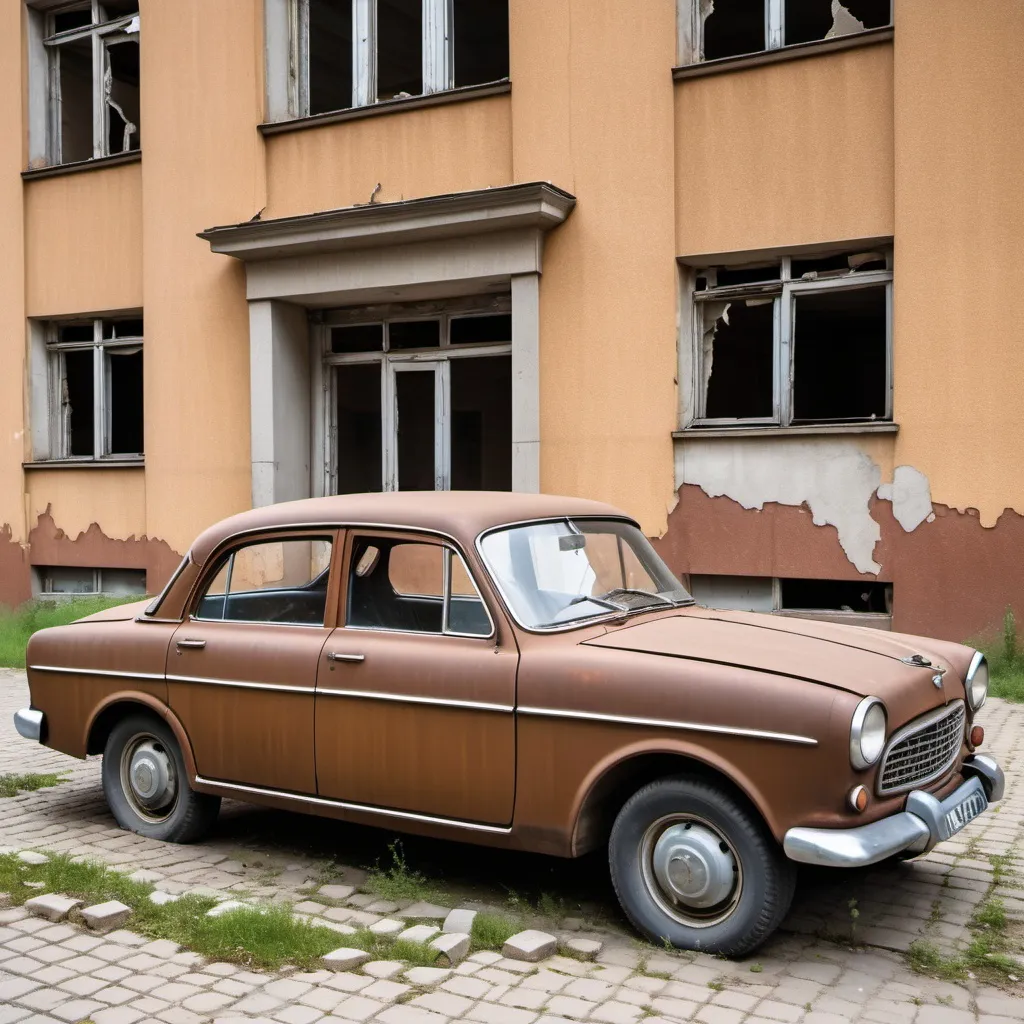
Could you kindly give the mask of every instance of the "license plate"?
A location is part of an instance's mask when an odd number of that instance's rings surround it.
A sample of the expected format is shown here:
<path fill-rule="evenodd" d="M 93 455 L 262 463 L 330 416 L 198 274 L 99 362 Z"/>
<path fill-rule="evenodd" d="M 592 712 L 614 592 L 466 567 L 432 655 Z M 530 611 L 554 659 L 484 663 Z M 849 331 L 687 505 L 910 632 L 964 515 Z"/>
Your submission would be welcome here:
<path fill-rule="evenodd" d="M 944 818 L 947 832 L 947 837 L 955 834 L 986 809 L 987 801 L 981 794 L 975 793 L 969 796 L 963 801 L 944 814 Z"/>

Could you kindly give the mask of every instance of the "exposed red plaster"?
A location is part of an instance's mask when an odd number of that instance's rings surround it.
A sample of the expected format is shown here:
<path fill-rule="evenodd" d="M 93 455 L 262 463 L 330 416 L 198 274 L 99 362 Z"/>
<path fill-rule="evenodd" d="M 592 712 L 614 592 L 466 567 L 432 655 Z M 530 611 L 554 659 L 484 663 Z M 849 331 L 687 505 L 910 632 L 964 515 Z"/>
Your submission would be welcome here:
<path fill-rule="evenodd" d="M 13 539 L 13 531 L 10 525 L 4 525 L 0 530 L 0 605 L 17 605 L 31 597 L 31 592 L 28 553 L 25 547 Z"/>

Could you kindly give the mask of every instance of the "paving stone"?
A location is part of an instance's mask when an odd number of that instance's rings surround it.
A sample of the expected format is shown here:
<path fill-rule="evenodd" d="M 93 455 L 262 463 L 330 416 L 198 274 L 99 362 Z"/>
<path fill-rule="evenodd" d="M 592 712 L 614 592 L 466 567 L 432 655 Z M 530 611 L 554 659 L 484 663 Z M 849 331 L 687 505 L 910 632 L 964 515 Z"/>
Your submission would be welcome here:
<path fill-rule="evenodd" d="M 504 957 L 513 960 L 531 962 L 537 962 L 554 953 L 557 947 L 557 940 L 555 936 L 538 930 L 526 930 L 510 937 L 504 944 L 502 951 Z"/>
<path fill-rule="evenodd" d="M 378 979 L 387 979 L 402 971 L 407 965 L 400 961 L 377 960 L 366 963 L 361 967 L 364 973 Z"/>
<path fill-rule="evenodd" d="M 104 1009 L 105 1004 L 91 1000 L 81 999 L 67 1002 L 53 1008 L 49 1012 L 60 1020 L 67 1022 L 78 1022 L 90 1018 L 95 1011 Z"/>
<path fill-rule="evenodd" d="M 450 932 L 444 933 L 430 941 L 429 948 L 436 950 L 444 962 L 451 967 L 456 966 L 463 961 L 469 952 L 471 937 L 468 933 Z"/>
<path fill-rule="evenodd" d="M 547 1006 L 550 1013 L 580 1020 L 586 1019 L 596 1007 L 597 1003 L 586 1000 L 557 994 L 549 999 Z"/>
<path fill-rule="evenodd" d="M 155 890 L 149 894 L 149 900 L 156 905 L 161 906 L 177 901 L 180 897 L 161 890 Z"/>
<path fill-rule="evenodd" d="M 17 859 L 27 864 L 35 866 L 45 864 L 49 862 L 49 857 L 40 853 L 30 850 L 22 851 L 17 854 Z"/>
<path fill-rule="evenodd" d="M 449 915 L 449 909 L 429 902 L 421 901 L 412 904 L 401 911 L 401 916 L 407 920 L 436 920 L 441 921 Z"/>
<path fill-rule="evenodd" d="M 204 991 L 183 1001 L 182 1005 L 186 1009 L 205 1015 L 225 1007 L 235 1001 L 234 996 L 208 991 Z"/>
<path fill-rule="evenodd" d="M 440 929 L 432 925 L 422 924 L 410 927 L 401 932 L 397 937 L 399 941 L 405 941 L 420 944 L 426 944 L 433 938 L 439 934 Z"/>
<path fill-rule="evenodd" d="M 412 984 L 423 987 L 433 987 L 446 980 L 452 974 L 449 969 L 419 966 L 406 971 L 404 977 Z"/>
<path fill-rule="evenodd" d="M 93 1013 L 91 1018 L 94 1024 L 134 1024 L 145 1017 L 145 1012 L 126 1006 L 110 1007 Z"/>
<path fill-rule="evenodd" d="M 45 894 L 25 901 L 24 906 L 32 914 L 52 922 L 59 922 L 64 920 L 72 910 L 83 905 L 83 901 L 58 894 Z"/>
<path fill-rule="evenodd" d="M 107 983 L 101 979 L 93 978 L 87 975 L 79 975 L 68 979 L 63 982 L 59 983 L 59 987 L 71 994 L 84 997 L 91 995 L 100 989 L 106 987 Z"/>
<path fill-rule="evenodd" d="M 364 964 L 370 959 L 370 954 L 361 949 L 341 947 L 321 957 L 321 962 L 329 969 L 333 971 L 346 971 Z"/>
<path fill-rule="evenodd" d="M 640 1007 L 615 1000 L 611 1000 L 598 1005 L 591 1015 L 592 1020 L 604 1022 L 604 1024 L 633 1024 L 645 1013 Z"/>
<path fill-rule="evenodd" d="M 384 918 L 369 926 L 369 930 L 375 934 L 389 936 L 396 935 L 406 929 L 405 921 L 389 918 Z"/>
<path fill-rule="evenodd" d="M 164 876 L 159 873 L 145 869 L 139 869 L 127 876 L 132 881 L 143 883 L 154 883 L 162 880 Z"/>
<path fill-rule="evenodd" d="M 247 909 L 251 908 L 251 905 L 237 900 L 225 900 L 207 911 L 206 916 L 216 918 L 224 915 L 236 910 Z"/>
<path fill-rule="evenodd" d="M 64 947 L 80 953 L 86 953 L 95 948 L 103 944 L 103 939 L 98 937 L 82 933 L 79 933 L 62 943 Z"/>
<path fill-rule="evenodd" d="M 418 1007 L 441 1014 L 447 1018 L 461 1017 L 473 1004 L 473 1000 L 446 992 L 437 991 L 427 993 L 412 1000 L 409 1005 Z"/>
<path fill-rule="evenodd" d="M 375 981 L 361 991 L 361 995 L 386 1003 L 393 1003 L 412 989 L 409 985 L 383 979 Z"/>
<path fill-rule="evenodd" d="M 132 914 L 131 908 L 115 899 L 107 902 L 84 908 L 80 912 L 82 918 L 89 929 L 98 934 L 105 934 L 121 926 Z"/>
<path fill-rule="evenodd" d="M 471 999 L 480 999 L 494 987 L 489 983 L 480 979 L 454 974 L 443 983 L 440 989 Z"/>
<path fill-rule="evenodd" d="M 594 960 L 603 947 L 603 943 L 599 941 L 574 937 L 567 940 L 564 944 L 566 949 L 570 951 L 577 956 L 586 960 Z"/>
<path fill-rule="evenodd" d="M 445 918 L 442 928 L 443 932 L 448 932 L 472 934 L 473 923 L 477 915 L 477 911 L 459 908 L 449 912 Z"/>
<path fill-rule="evenodd" d="M 317 894 L 331 900 L 343 901 L 347 899 L 355 893 L 355 889 L 352 885 L 334 884 L 323 885 L 317 890 Z"/>
<path fill-rule="evenodd" d="M 484 1024 L 530 1024 L 539 1018 L 536 1012 L 488 1002 L 481 1002 L 467 1011 L 465 1015 L 466 1019 Z"/>

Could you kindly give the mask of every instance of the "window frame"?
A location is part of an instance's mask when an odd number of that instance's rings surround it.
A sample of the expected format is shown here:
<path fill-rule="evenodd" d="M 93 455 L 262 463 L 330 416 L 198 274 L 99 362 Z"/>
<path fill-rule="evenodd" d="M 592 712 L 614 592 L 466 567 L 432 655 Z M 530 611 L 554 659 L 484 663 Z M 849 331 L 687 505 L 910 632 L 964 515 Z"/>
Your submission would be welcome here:
<path fill-rule="evenodd" d="M 92 95 L 92 156 L 86 159 L 97 159 L 140 152 L 141 146 L 109 152 L 110 104 L 117 102 L 105 96 L 105 76 L 109 66 L 109 51 L 112 46 L 133 41 L 141 47 L 138 12 L 106 20 L 101 0 L 81 0 L 49 8 L 37 15 L 42 19 L 40 43 L 46 66 L 46 128 L 45 149 L 47 166 L 56 166 L 81 162 L 65 160 L 62 154 L 60 57 L 62 45 L 87 38 L 91 45 Z M 55 32 L 55 16 L 78 10 L 90 10 L 91 25 Z M 126 124 L 125 139 L 139 132 L 139 125 L 133 123 L 121 112 Z M 116 37 L 117 42 L 109 42 L 108 37 Z"/>
<path fill-rule="evenodd" d="M 111 596 L 138 597 L 139 601 L 147 597 L 146 586 L 147 574 L 145 568 L 131 567 L 93 567 L 55 566 L 41 566 L 36 568 L 39 584 L 38 597 L 53 600 L 73 599 L 77 597 L 104 597 Z M 53 585 L 49 573 L 55 569 L 77 570 L 83 573 L 91 572 L 93 579 L 93 589 L 88 591 L 56 591 L 47 588 Z M 138 594 L 123 592 L 118 593 L 103 589 L 104 573 L 138 572 L 142 574 L 143 584 L 143 591 Z"/>
<path fill-rule="evenodd" d="M 451 539 L 424 533 L 396 531 L 392 532 L 357 527 L 349 528 L 344 553 L 341 593 L 338 610 L 338 627 L 346 630 L 404 636 L 424 636 L 467 639 L 497 644 L 497 625 L 479 580 L 465 555 Z M 351 578 L 354 571 L 353 558 L 357 541 L 375 539 L 390 541 L 395 545 L 403 543 L 418 543 L 442 548 L 442 627 L 440 631 L 430 631 L 399 629 L 382 626 L 369 626 L 353 625 L 348 622 L 351 591 Z M 490 629 L 488 633 L 465 633 L 447 629 L 450 611 L 452 567 L 452 555 L 459 558 L 486 613 Z"/>
<path fill-rule="evenodd" d="M 701 16 L 702 0 L 678 0 L 677 11 L 677 59 L 680 67 L 708 63 L 704 56 L 704 21 Z M 732 54 L 719 58 L 712 58 L 712 62 L 737 60 L 758 54 L 769 53 L 807 46 L 808 42 L 785 43 L 785 0 L 763 0 L 765 12 L 765 45 L 763 49 L 743 54 Z M 892 29 L 894 25 L 894 0 L 890 0 L 890 16 L 887 24 L 832 38 L 837 39 L 857 38 L 865 33 Z M 823 39 L 810 41 L 814 43 L 827 41 Z"/>
<path fill-rule="evenodd" d="M 115 452 L 110 450 L 112 442 L 112 406 L 109 400 L 111 392 L 108 349 L 139 347 L 143 357 L 143 374 L 145 374 L 144 334 L 131 336 L 103 338 L 103 324 L 115 325 L 141 317 L 107 317 L 81 320 L 49 321 L 46 326 L 46 350 L 48 389 L 48 414 L 51 460 L 65 462 L 143 462 L 145 457 L 145 395 L 143 386 L 142 404 L 143 452 Z M 93 453 L 89 455 L 74 455 L 70 453 L 69 427 L 64 413 L 63 384 L 65 377 L 65 353 L 71 351 L 91 351 L 93 355 Z M 84 324 L 92 322 L 93 336 L 92 341 L 59 341 L 59 333 L 62 328 Z"/>
<path fill-rule="evenodd" d="M 815 254 L 786 255 L 779 257 L 780 276 L 760 282 L 695 289 L 696 278 L 710 274 L 707 269 L 693 269 L 684 283 L 690 306 L 691 398 L 682 429 L 718 428 L 747 427 L 825 429 L 837 426 L 856 427 L 868 424 L 891 424 L 893 419 L 893 252 L 891 245 L 884 248 L 886 270 L 855 271 L 812 279 L 790 277 L 793 258 L 801 260 L 812 258 Z M 880 286 L 885 288 L 886 318 L 886 349 L 885 412 L 884 417 L 793 422 L 795 351 L 795 303 L 798 296 L 839 290 L 851 291 Z M 703 337 L 705 330 L 703 307 L 705 303 L 741 300 L 748 298 L 771 298 L 773 302 L 773 413 L 767 417 L 706 417 L 707 389 L 704 373 Z M 771 257 L 748 262 L 761 263 L 771 262 Z"/>

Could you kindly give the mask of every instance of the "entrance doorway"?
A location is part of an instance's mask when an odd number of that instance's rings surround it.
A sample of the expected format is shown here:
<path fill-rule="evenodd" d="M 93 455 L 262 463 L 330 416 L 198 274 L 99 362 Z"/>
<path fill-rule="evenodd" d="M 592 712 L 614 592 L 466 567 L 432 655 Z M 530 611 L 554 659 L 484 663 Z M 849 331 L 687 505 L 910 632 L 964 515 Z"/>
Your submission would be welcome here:
<path fill-rule="evenodd" d="M 503 296 L 457 303 L 422 303 L 338 311 L 325 317 L 325 359 L 330 396 L 328 407 L 331 456 L 328 461 L 328 493 L 392 490 L 510 490 L 512 485 L 512 391 L 510 298 Z"/>

